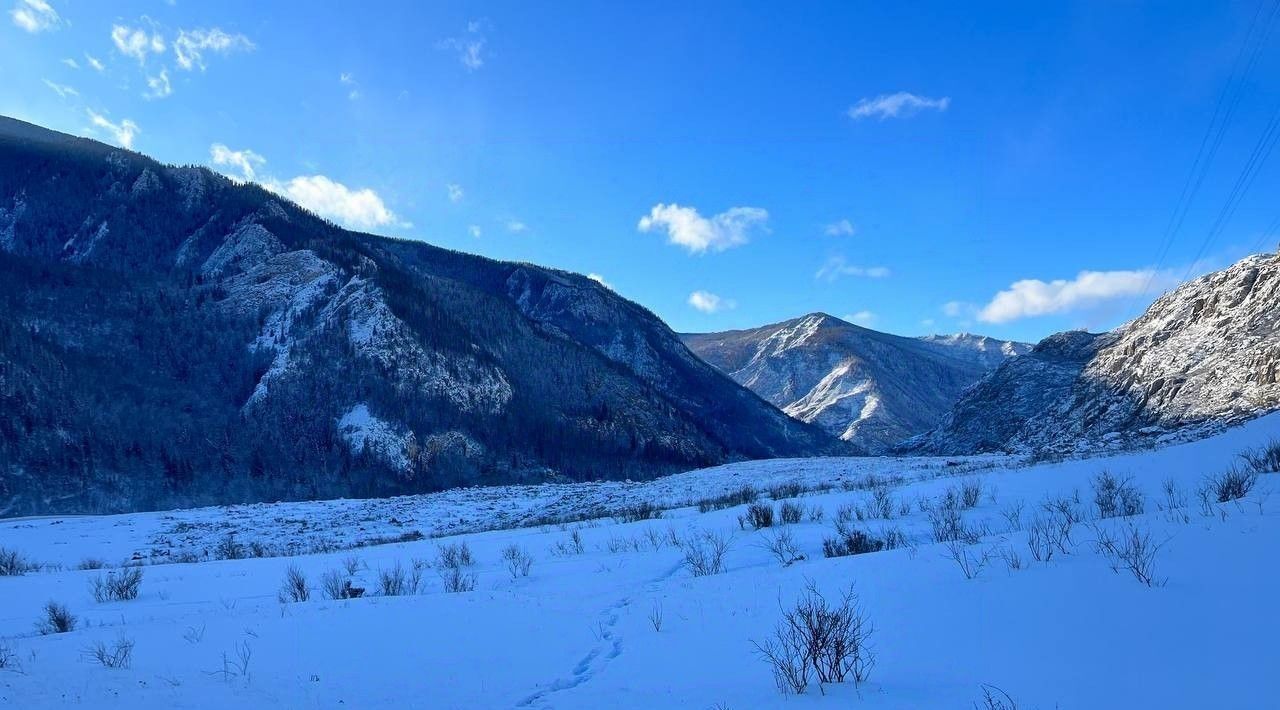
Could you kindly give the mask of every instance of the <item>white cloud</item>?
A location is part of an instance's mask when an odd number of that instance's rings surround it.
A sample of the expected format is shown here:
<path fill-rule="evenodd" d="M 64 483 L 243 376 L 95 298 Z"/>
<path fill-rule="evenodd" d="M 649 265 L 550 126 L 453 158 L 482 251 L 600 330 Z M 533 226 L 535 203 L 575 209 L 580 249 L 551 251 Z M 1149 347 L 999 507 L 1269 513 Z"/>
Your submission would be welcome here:
<path fill-rule="evenodd" d="M 133 28 L 121 25 L 113 25 L 111 33 L 112 41 L 119 52 L 125 56 L 134 58 L 141 64 L 145 64 L 148 54 L 162 54 L 166 49 L 166 44 L 159 32 L 150 33 L 146 30 L 141 28 Z"/>
<path fill-rule="evenodd" d="M 10 14 L 14 24 L 29 33 L 36 33 L 58 28 L 63 22 L 56 10 L 45 0 L 17 0 Z"/>
<path fill-rule="evenodd" d="M 713 314 L 725 310 L 730 310 L 736 307 L 736 302 L 730 299 L 725 299 L 718 295 L 702 290 L 698 290 L 691 293 L 687 300 L 688 305 L 704 313 Z"/>
<path fill-rule="evenodd" d="M 855 234 L 856 230 L 853 224 L 847 219 L 842 219 L 838 221 L 824 226 L 824 233 L 829 236 L 851 236 Z"/>
<path fill-rule="evenodd" d="M 456 204 L 460 202 L 464 199 L 465 193 L 461 185 L 450 183 L 446 185 L 447 196 L 450 202 Z"/>
<path fill-rule="evenodd" d="M 949 301 L 942 305 L 942 311 L 946 316 L 954 318 L 957 317 L 971 317 L 977 313 L 977 307 L 973 304 L 961 301 Z"/>
<path fill-rule="evenodd" d="M 847 263 L 845 257 L 838 255 L 829 258 L 814 275 L 817 280 L 834 281 L 845 276 L 865 278 L 887 278 L 891 273 L 889 268 L 881 266 L 866 267 Z"/>
<path fill-rule="evenodd" d="M 78 97 L 79 93 L 75 88 L 68 85 L 59 84 L 44 78 L 43 82 L 61 98 L 65 98 L 69 96 Z"/>
<path fill-rule="evenodd" d="M 207 63 L 205 57 L 205 53 L 226 54 L 236 51 L 251 51 L 256 47 L 244 34 L 230 34 L 217 27 L 208 29 L 180 30 L 173 44 L 177 62 L 180 68 L 188 71 L 198 68 L 202 71 L 206 69 Z"/>
<path fill-rule="evenodd" d="M 257 169 L 266 164 L 266 159 L 252 150 L 232 150 L 223 144 L 215 143 L 210 146 L 210 157 L 212 164 L 216 166 L 234 169 L 238 174 L 229 175 L 230 178 L 251 181 L 256 178 Z"/>
<path fill-rule="evenodd" d="M 368 188 L 352 189 L 323 175 L 296 176 L 284 184 L 273 180 L 264 183 L 264 187 L 288 198 L 317 214 L 352 228 L 367 229 L 391 225 L 406 227 L 411 225 L 400 220 L 387 206 L 376 192 Z"/>
<path fill-rule="evenodd" d="M 871 325 L 877 320 L 878 316 L 870 310 L 861 310 L 855 313 L 847 315 L 844 318 L 846 321 L 867 327 Z"/>
<path fill-rule="evenodd" d="M 79 63 L 73 58 L 65 58 L 61 60 L 63 64 L 71 68 L 76 70 L 80 69 Z"/>
<path fill-rule="evenodd" d="M 925 318 L 920 321 L 920 325 L 925 328 L 933 328 L 935 324 L 935 320 L 931 318 Z"/>
<path fill-rule="evenodd" d="M 86 53 L 85 58 L 90 67 L 96 71 L 101 72 L 105 70 L 104 64 L 98 59 Z"/>
<path fill-rule="evenodd" d="M 362 94 L 359 88 L 359 84 L 355 79 L 353 74 L 349 72 L 341 72 L 339 78 L 340 83 L 352 87 L 348 93 L 348 99 L 354 101 L 360 98 Z"/>
<path fill-rule="evenodd" d="M 162 68 L 159 74 L 155 76 L 146 76 L 146 82 L 149 90 L 144 98 L 163 98 L 172 94 L 172 87 L 167 73 L 167 69 Z"/>
<path fill-rule="evenodd" d="M 944 97 L 935 99 L 906 92 L 881 95 L 872 98 L 863 98 L 848 110 L 848 115 L 855 120 L 872 117 L 881 119 L 910 116 L 922 110 L 946 111 L 950 104 L 950 97 Z"/>
<path fill-rule="evenodd" d="M 437 49 L 455 51 L 461 64 L 469 71 L 475 71 L 482 67 L 485 62 L 483 55 L 486 39 L 482 32 L 484 24 L 482 21 L 472 21 L 468 23 L 465 35 L 458 37 L 451 37 L 443 39 L 437 42 Z"/>
<path fill-rule="evenodd" d="M 472 238 L 480 238 L 482 235 L 482 231 L 480 226 L 472 224 L 468 226 L 468 232 Z"/>
<path fill-rule="evenodd" d="M 656 229 L 665 229 L 668 235 L 668 242 L 684 247 L 691 253 L 704 253 L 709 250 L 718 252 L 747 243 L 751 232 L 758 228 L 767 232 L 768 213 L 765 209 L 753 207 L 734 207 L 710 218 L 703 218 L 694 207 L 683 207 L 674 203 L 669 205 L 660 203 L 654 206 L 649 214 L 639 219 L 638 228 L 640 232 L 649 232 Z"/>
<path fill-rule="evenodd" d="M 102 115 L 91 110 L 87 110 L 92 126 L 107 131 L 115 143 L 125 148 L 132 148 L 135 136 L 141 132 L 136 123 L 126 118 L 117 124 L 110 121 Z"/>
<path fill-rule="evenodd" d="M 616 291 L 613 285 L 601 275 L 595 272 L 587 274 L 587 278 L 588 278 L 606 288 L 612 291 Z"/>
<path fill-rule="evenodd" d="M 522 233 L 528 230 L 527 225 L 521 221 L 512 219 L 505 222 L 505 228 L 512 233 Z"/>
<path fill-rule="evenodd" d="M 1141 295 L 1149 288 L 1163 288 L 1177 282 L 1170 273 L 1159 273 L 1147 270 L 1082 271 L 1073 280 L 1059 279 L 1047 282 L 1036 279 L 1019 280 L 997 294 L 976 314 L 979 320 L 989 323 L 1003 323 L 1030 317 L 1069 312 L 1091 307 L 1112 299 Z"/>

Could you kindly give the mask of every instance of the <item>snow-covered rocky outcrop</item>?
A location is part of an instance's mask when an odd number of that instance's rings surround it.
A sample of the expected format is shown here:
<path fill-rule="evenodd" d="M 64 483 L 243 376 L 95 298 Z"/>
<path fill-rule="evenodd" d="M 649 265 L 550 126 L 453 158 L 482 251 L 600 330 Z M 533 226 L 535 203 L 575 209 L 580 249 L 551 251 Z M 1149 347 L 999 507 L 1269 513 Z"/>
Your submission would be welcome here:
<path fill-rule="evenodd" d="M 1200 434 L 1280 408 L 1280 254 L 1252 255 L 1229 267 L 1194 280 L 1159 298 L 1141 317 L 1107 334 L 1063 333 L 1044 339 L 1030 354 L 1007 362 L 966 393 L 937 429 L 908 444 L 908 448 L 941 453 L 1042 450 L 1067 452 L 1139 445 Z"/>
<path fill-rule="evenodd" d="M 879 454 L 898 442 L 935 426 L 964 390 L 1000 361 L 1028 350 L 1028 345 L 966 334 L 923 338 L 906 338 L 862 328 L 821 312 L 751 330 L 681 336 L 695 353 L 794 418 L 817 424 L 832 434 Z"/>

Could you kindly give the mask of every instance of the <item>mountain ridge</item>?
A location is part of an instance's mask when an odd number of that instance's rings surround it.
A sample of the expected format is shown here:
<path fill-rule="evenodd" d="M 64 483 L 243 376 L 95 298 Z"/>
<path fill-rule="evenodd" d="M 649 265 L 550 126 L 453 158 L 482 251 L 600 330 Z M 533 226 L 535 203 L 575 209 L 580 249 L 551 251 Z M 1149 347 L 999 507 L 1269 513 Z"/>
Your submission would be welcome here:
<path fill-rule="evenodd" d="M 237 184 L 205 168 L 166 166 L 139 154 L 0 117 L 0 274 L 0 344 L 0 497 L 8 501 L 0 514 L 116 511 L 223 502 L 396 494 L 475 484 L 652 476 L 734 459 L 859 452 L 781 413 L 696 358 L 655 315 L 581 275 L 345 230 L 253 184 Z"/>
<path fill-rule="evenodd" d="M 990 369 L 987 363 L 1029 350 L 1029 345 L 969 335 L 912 338 L 875 331 L 818 311 L 774 324 L 719 333 L 681 334 L 681 338 L 697 355 L 797 419 L 818 424 L 832 434 L 863 446 L 873 453 L 884 452 L 903 439 L 932 428 L 963 390 Z"/>

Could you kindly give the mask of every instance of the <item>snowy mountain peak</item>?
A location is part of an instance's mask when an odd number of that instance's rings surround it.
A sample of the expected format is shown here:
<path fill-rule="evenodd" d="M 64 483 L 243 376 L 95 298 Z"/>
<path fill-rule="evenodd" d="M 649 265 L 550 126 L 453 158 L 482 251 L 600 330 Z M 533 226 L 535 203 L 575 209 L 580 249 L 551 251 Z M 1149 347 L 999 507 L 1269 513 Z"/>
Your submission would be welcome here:
<path fill-rule="evenodd" d="M 961 336 L 926 339 L 907 338 L 867 329 L 818 311 L 783 322 L 754 329 L 682 336 L 692 351 L 791 416 L 818 425 L 834 435 L 879 453 L 900 440 L 933 427 L 965 388 L 1009 355 L 1027 351 L 1031 346 L 974 336 Z"/>
<path fill-rule="evenodd" d="M 1064 332 L 1045 338 L 1027 355 L 1009 360 L 966 393 L 938 428 L 908 445 L 934 452 L 1051 450 L 1070 451 L 1145 444 L 1163 437 L 1190 436 L 1280 408 L 1280 254 L 1261 254 L 1248 257 L 1227 268 L 1198 278 L 1162 296 L 1140 317 L 1108 333 Z"/>

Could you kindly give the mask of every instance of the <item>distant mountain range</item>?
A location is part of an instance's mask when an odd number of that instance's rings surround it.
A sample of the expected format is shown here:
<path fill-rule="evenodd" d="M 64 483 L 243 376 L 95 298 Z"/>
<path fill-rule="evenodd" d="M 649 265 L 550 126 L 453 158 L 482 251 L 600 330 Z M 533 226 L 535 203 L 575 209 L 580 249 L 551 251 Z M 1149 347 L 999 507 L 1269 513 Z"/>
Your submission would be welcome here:
<path fill-rule="evenodd" d="M 236 184 L 204 168 L 166 166 L 138 154 L 0 117 L 0 514 L 118 511 L 241 501 L 399 494 L 461 485 L 653 476 L 737 459 L 851 453 L 859 450 L 781 412 L 695 357 L 656 316 L 585 277 L 526 264 L 507 263 L 339 228 L 253 184 Z"/>
<path fill-rule="evenodd" d="M 966 334 L 909 338 L 873 331 L 820 312 L 749 330 L 680 335 L 694 353 L 795 418 L 816 424 L 830 433 L 875 453 L 884 453 L 900 441 L 935 427 L 967 388 L 1010 357 L 1030 351 L 1031 345 Z"/>
<path fill-rule="evenodd" d="M 938 428 L 907 443 L 903 450 L 930 453 L 965 453 L 989 451 L 1070 453 L 1112 447 L 1133 447 L 1201 434 L 1280 408 L 1280 254 L 1252 255 L 1229 267 L 1194 280 L 1159 298 L 1141 317 L 1107 334 L 1068 332 L 1046 338 L 1027 355 L 1009 360 L 964 394 Z"/>

